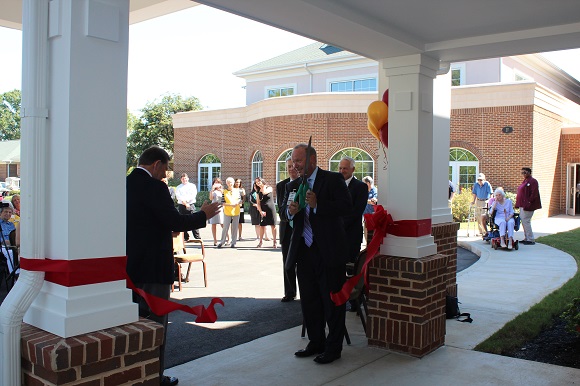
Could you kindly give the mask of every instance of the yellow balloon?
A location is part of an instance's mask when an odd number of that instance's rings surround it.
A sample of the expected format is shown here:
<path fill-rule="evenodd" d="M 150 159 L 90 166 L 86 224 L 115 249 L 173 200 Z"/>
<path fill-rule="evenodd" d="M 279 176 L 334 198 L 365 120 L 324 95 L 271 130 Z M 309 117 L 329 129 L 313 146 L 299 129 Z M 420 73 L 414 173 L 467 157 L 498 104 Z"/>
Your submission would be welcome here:
<path fill-rule="evenodd" d="M 380 140 L 379 134 L 379 130 L 375 127 L 369 119 L 367 122 L 367 124 L 369 131 L 376 139 Z"/>
<path fill-rule="evenodd" d="M 388 106 L 382 101 L 373 101 L 369 106 L 367 110 L 367 114 L 369 121 L 373 124 L 375 128 L 382 128 L 384 124 L 388 122 Z"/>

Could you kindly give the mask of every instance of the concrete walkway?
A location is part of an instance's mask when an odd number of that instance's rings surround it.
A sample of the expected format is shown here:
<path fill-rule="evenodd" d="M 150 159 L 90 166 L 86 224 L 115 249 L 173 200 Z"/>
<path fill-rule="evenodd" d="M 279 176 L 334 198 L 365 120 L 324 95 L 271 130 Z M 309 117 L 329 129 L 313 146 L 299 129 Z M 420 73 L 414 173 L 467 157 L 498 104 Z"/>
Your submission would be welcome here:
<path fill-rule="evenodd" d="M 578 384 L 580 370 L 472 351 L 474 346 L 488 337 L 517 315 L 523 312 L 564 283 L 576 273 L 576 264 L 571 256 L 541 244 L 530 246 L 521 245 L 518 251 L 494 250 L 478 237 L 459 236 L 459 244 L 481 256 L 479 261 L 457 276 L 461 311 L 471 313 L 474 320 L 472 324 L 447 320 L 446 346 L 421 359 L 414 358 L 369 347 L 359 319 L 352 313 L 347 314 L 347 323 L 352 342 L 350 346 L 344 345 L 342 359 L 328 365 L 317 365 L 311 358 L 301 359 L 294 357 L 293 352 L 306 346 L 307 341 L 300 338 L 300 327 L 280 332 L 167 370 L 166 374 L 179 377 L 181 385 L 437 385 L 467 384 L 474 385 L 567 385 Z M 207 296 L 206 292 L 236 293 L 240 296 L 271 297 L 281 296 L 281 254 L 279 250 L 254 250 L 255 242 L 251 240 L 237 244 L 243 248 L 226 250 L 208 249 L 208 260 L 211 290 L 192 286 L 175 297 Z M 536 236 L 580 227 L 580 217 L 557 216 L 548 219 L 536 220 L 532 223 Z M 253 228 L 245 224 L 244 236 L 253 237 Z M 235 272 L 244 279 L 243 290 L 234 289 L 240 284 Z M 211 239 L 207 229 L 201 232 L 204 239 Z M 220 279 L 222 270 L 229 271 L 224 276 L 232 281 Z M 516 239 L 524 239 L 521 231 L 516 234 Z M 259 254 L 261 263 L 255 261 Z M 223 321 L 225 329 L 229 322 Z M 246 265 L 253 267 L 246 271 Z"/>

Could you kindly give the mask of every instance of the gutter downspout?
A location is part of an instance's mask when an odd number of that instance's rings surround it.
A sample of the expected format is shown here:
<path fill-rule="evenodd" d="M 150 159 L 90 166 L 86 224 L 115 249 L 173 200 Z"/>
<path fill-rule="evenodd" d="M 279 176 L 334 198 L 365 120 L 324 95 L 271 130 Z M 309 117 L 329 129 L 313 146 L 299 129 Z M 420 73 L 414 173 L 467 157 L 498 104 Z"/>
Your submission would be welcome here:
<path fill-rule="evenodd" d="M 48 151 L 47 147 L 48 87 L 48 26 L 49 0 L 23 0 L 23 46 L 21 132 L 21 173 L 25 184 L 22 197 L 21 236 L 21 255 L 28 258 L 41 259 L 46 257 L 44 247 L 45 191 L 47 175 L 45 168 Z M 0 307 L 0 385 L 21 385 L 21 329 L 23 316 L 40 291 L 44 281 L 44 273 L 21 270 L 19 279 Z"/>
<path fill-rule="evenodd" d="M 309 70 L 308 65 L 308 63 L 305 63 L 304 66 L 304 68 L 309 75 L 309 93 L 313 93 L 313 73 Z"/>

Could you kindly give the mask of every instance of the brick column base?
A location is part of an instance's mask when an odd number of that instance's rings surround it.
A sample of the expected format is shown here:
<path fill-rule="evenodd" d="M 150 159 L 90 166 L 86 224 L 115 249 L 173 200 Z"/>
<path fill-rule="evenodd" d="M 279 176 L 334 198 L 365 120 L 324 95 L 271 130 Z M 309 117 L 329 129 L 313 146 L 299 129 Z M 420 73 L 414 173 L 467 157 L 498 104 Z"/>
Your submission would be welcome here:
<path fill-rule="evenodd" d="M 447 283 L 447 294 L 453 296 L 457 296 L 457 284 L 456 280 L 457 270 L 457 232 L 460 226 L 459 223 L 452 222 L 448 223 L 436 224 L 432 226 L 432 235 L 437 246 L 437 253 L 439 254 L 448 256 L 448 276 L 446 281 Z"/>
<path fill-rule="evenodd" d="M 374 346 L 418 357 L 423 357 L 444 344 L 445 332 L 445 300 L 448 270 L 448 256 L 438 254 L 417 259 L 382 255 L 376 256 L 369 265 L 369 321 L 368 340 L 369 346 Z"/>
<path fill-rule="evenodd" d="M 163 326 L 155 322 L 142 318 L 137 322 L 68 338 L 63 338 L 27 324 L 23 324 L 21 340 L 22 370 L 22 385 L 46 386 L 61 385 L 105 386 L 110 385 L 142 385 L 159 386 L 159 347 L 163 341 Z"/>

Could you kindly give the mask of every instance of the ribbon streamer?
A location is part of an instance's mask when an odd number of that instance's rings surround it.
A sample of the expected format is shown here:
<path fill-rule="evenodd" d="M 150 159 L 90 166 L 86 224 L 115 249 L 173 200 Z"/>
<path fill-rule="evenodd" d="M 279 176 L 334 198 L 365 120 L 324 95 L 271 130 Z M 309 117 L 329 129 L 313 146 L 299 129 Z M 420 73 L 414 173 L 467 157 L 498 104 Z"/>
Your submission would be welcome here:
<path fill-rule="evenodd" d="M 224 306 L 224 302 L 219 298 L 213 298 L 207 308 L 203 305 L 187 306 L 149 294 L 135 286 L 125 271 L 126 263 L 126 256 L 113 257 L 70 260 L 32 259 L 21 257 L 20 262 L 21 269 L 46 273 L 45 280 L 68 287 L 121 280 L 126 280 L 127 287 L 143 297 L 153 312 L 159 316 L 178 310 L 197 316 L 195 323 L 213 323 L 218 319 L 214 308 L 216 303 Z"/>
<path fill-rule="evenodd" d="M 329 295 L 336 306 L 344 304 L 350 297 L 352 290 L 363 276 L 365 285 L 368 289 L 367 273 L 367 267 L 371 260 L 378 254 L 379 248 L 387 234 L 390 234 L 401 237 L 418 237 L 431 234 L 431 219 L 417 220 L 404 220 L 394 221 L 391 215 L 384 209 L 382 205 L 376 205 L 374 213 L 364 215 L 366 225 L 368 230 L 374 231 L 373 237 L 367 248 L 367 254 L 360 273 L 347 280 L 340 291 Z"/>

